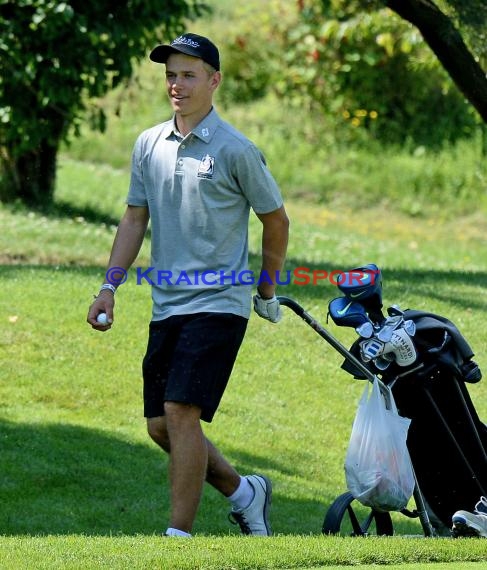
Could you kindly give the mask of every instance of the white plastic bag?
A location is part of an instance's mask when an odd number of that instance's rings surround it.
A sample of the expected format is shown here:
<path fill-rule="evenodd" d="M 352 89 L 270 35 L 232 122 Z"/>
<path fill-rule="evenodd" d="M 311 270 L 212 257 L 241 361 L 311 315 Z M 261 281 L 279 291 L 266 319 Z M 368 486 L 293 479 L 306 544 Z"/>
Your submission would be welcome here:
<path fill-rule="evenodd" d="M 354 422 L 345 461 L 345 472 L 348 489 L 359 502 L 378 511 L 399 511 L 406 506 L 413 493 L 415 484 L 412 466 L 406 443 L 407 434 L 411 420 L 398 415 L 391 390 L 387 387 L 390 410 L 386 408 L 386 404 L 377 379 L 374 380 L 369 396 L 370 381 L 368 382 L 360 401 Z"/>

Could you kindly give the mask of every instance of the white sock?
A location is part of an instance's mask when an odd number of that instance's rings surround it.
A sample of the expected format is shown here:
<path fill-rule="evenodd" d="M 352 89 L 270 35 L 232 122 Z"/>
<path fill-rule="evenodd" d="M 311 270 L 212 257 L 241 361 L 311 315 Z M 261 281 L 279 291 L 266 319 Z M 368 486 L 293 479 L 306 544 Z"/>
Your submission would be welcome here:
<path fill-rule="evenodd" d="M 193 536 L 191 534 L 181 530 L 174 528 L 170 527 L 166 529 L 165 535 L 170 536 L 189 537 Z"/>
<path fill-rule="evenodd" d="M 231 503 L 234 510 L 241 510 L 247 507 L 252 501 L 254 497 L 255 492 L 252 486 L 249 482 L 245 477 L 240 477 L 240 483 L 235 492 L 230 496 L 228 498 Z"/>

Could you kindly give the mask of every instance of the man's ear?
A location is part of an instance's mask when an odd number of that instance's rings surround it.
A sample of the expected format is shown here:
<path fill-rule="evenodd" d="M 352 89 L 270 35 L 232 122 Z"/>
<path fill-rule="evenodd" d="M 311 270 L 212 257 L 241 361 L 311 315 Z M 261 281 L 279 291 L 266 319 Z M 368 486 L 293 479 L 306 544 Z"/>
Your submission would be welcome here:
<path fill-rule="evenodd" d="M 221 83 L 222 77 L 221 73 L 220 71 L 216 71 L 213 75 L 212 77 L 211 86 L 213 90 L 216 90 L 220 83 Z"/>

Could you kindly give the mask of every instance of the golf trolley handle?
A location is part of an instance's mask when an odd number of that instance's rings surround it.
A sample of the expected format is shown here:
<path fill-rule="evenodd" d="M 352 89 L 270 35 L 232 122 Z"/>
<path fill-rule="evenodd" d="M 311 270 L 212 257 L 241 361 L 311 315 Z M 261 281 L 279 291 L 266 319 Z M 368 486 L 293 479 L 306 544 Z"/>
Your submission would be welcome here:
<path fill-rule="evenodd" d="M 342 344 L 323 327 L 308 313 L 304 309 L 300 304 L 290 298 L 282 296 L 278 296 L 277 298 L 280 304 L 291 309 L 309 325 L 347 360 L 362 372 L 367 379 L 373 383 L 376 378 L 376 376 Z M 379 378 L 379 385 L 383 385 Z"/>

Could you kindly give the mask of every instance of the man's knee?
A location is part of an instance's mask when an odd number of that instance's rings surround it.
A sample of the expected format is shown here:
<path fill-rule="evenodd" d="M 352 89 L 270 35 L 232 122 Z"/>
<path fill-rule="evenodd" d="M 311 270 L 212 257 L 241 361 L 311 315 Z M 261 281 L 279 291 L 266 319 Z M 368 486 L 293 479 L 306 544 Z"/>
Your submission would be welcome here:
<path fill-rule="evenodd" d="M 169 438 L 196 429 L 201 430 L 201 408 L 195 406 L 172 401 L 166 401 L 164 405 L 167 429 Z"/>
<path fill-rule="evenodd" d="M 193 423 L 191 422 L 199 423 L 201 416 L 201 408 L 196 406 L 172 401 L 167 401 L 164 403 L 165 417 L 169 428 L 171 424 Z"/>
<path fill-rule="evenodd" d="M 162 417 L 150 418 L 147 419 L 147 429 L 148 433 L 152 440 L 165 450 L 169 452 L 169 440 L 167 432 L 165 417 L 161 416 Z"/>

